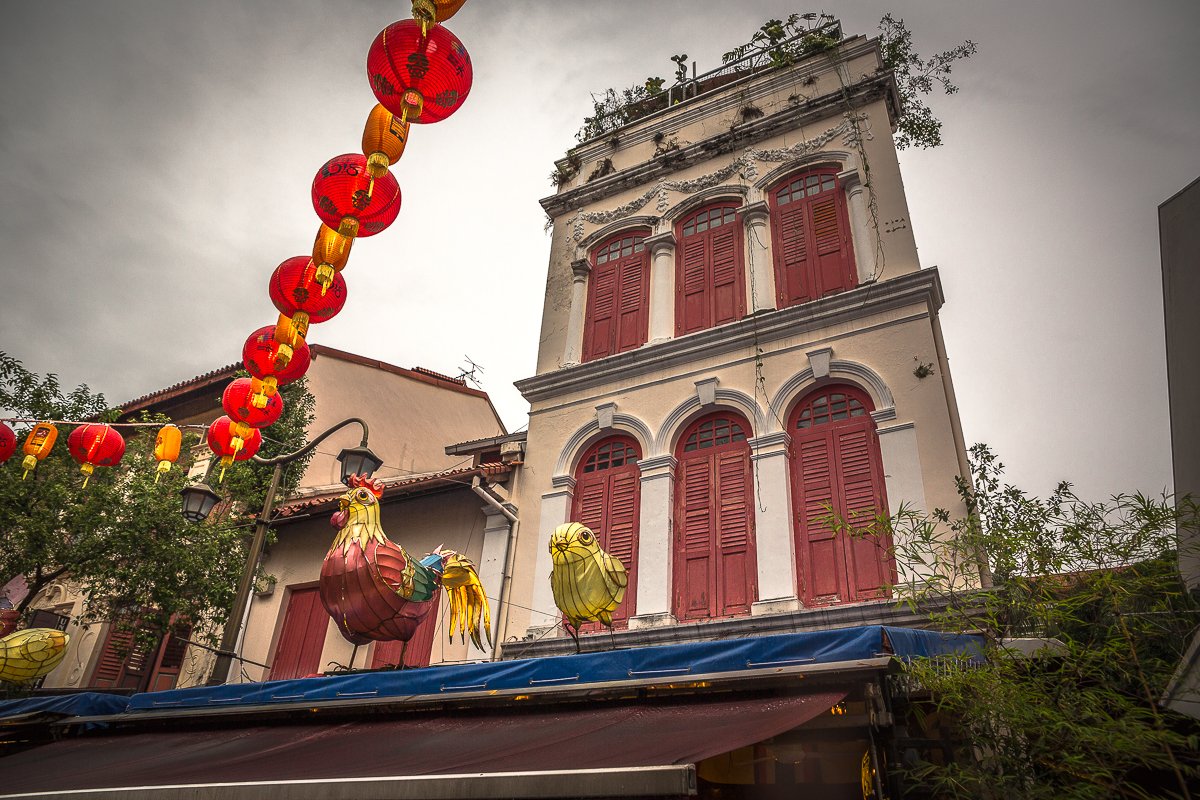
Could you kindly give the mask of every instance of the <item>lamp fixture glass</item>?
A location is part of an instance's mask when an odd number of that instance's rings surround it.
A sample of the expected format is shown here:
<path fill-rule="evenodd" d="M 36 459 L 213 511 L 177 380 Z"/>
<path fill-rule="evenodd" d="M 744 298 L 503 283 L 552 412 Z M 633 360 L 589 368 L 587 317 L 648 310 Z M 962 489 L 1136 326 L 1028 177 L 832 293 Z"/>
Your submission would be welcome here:
<path fill-rule="evenodd" d="M 182 515 L 190 522 L 196 523 L 205 520 L 217 503 L 221 500 L 221 496 L 211 489 L 207 484 L 200 483 L 187 486 L 180 493 L 183 499 Z"/>
<path fill-rule="evenodd" d="M 337 458 L 341 465 L 341 482 L 345 485 L 349 485 L 349 477 L 356 474 L 370 477 L 384 462 L 368 448 L 364 446 L 343 449 Z"/>

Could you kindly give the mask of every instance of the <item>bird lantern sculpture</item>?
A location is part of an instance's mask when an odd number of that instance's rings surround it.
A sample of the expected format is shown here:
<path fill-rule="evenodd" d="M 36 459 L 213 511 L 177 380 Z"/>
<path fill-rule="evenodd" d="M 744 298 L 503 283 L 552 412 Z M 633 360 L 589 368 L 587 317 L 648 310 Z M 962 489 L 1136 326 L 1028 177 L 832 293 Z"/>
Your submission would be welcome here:
<path fill-rule="evenodd" d="M 12 457 L 16 450 L 16 437 L 14 432 L 6 423 L 0 422 L 0 464 L 2 464 Z"/>
<path fill-rule="evenodd" d="M 218 481 L 223 481 L 225 470 L 235 461 L 242 461 L 251 458 L 258 450 L 262 442 L 262 434 L 258 429 L 231 419 L 227 416 L 221 416 L 210 425 L 207 432 L 207 444 L 214 454 L 219 457 L 222 467 Z"/>
<path fill-rule="evenodd" d="M 117 431 L 107 424 L 87 424 L 76 427 L 68 436 L 68 449 L 71 455 L 81 466 L 80 471 L 86 476 L 82 485 L 86 488 L 96 466 L 112 467 L 119 463 L 125 452 L 125 441 Z"/>
<path fill-rule="evenodd" d="M 327 291 L 316 279 L 317 265 L 308 256 L 299 256 L 284 261 L 273 271 L 269 284 L 269 294 L 273 303 L 282 315 L 287 316 L 293 329 L 292 340 L 284 342 L 293 346 L 295 337 L 306 337 L 309 325 L 329 320 L 342 310 L 346 300 L 346 286 L 344 278 L 336 273 Z M 281 338 L 277 325 L 277 339 Z"/>
<path fill-rule="evenodd" d="M 312 200 L 315 211 L 323 223 L 347 238 L 368 237 L 383 231 L 397 218 L 401 205 L 401 191 L 395 178 L 389 171 L 377 179 L 371 177 L 367 170 L 367 157 L 357 152 L 334 157 L 317 172 L 312 185 Z"/>
<path fill-rule="evenodd" d="M 440 548 L 418 560 L 388 538 L 380 523 L 380 501 L 383 483 L 355 474 L 350 479 L 350 489 L 339 499 L 339 509 L 330 520 L 338 531 L 321 567 L 319 586 L 321 601 L 345 638 L 357 646 L 371 641 L 410 640 L 424 616 L 437 611 L 439 588 L 445 588 L 450 600 L 449 637 L 460 631 L 482 650 L 481 630 L 491 644 L 489 603 L 474 564 L 463 554 Z"/>
<path fill-rule="evenodd" d="M 603 550 L 592 530 L 576 521 L 558 527 L 552 532 L 549 548 L 552 560 L 551 585 L 555 603 L 575 631 L 569 631 L 578 644 L 578 629 L 582 623 L 596 621 L 612 629 L 612 614 L 623 601 L 628 583 L 628 573 L 621 561 Z"/>
<path fill-rule="evenodd" d="M 60 664 L 65 657 L 69 636 L 60 630 L 47 628 L 30 628 L 11 633 L 0 639 L 0 681 L 16 684 L 32 681 L 47 674 Z"/>
<path fill-rule="evenodd" d="M 179 457 L 182 441 L 182 433 L 177 426 L 169 424 L 161 428 L 157 436 L 153 454 L 157 463 L 155 480 L 156 484 L 162 475 L 168 472 Z"/>
<path fill-rule="evenodd" d="M 57 439 L 57 429 L 52 423 L 38 422 L 27 436 L 22 449 L 25 455 L 22 464 L 24 471 L 23 480 L 27 477 L 28 473 L 36 468 L 38 464 L 49 455 Z"/>
<path fill-rule="evenodd" d="M 432 25 L 416 20 L 404 20 L 392 24 L 379 33 L 370 48 L 367 59 L 367 75 L 377 100 L 405 123 L 433 123 L 447 118 L 461 106 L 471 89 L 473 75 L 470 56 L 457 37 L 441 25 Z"/>

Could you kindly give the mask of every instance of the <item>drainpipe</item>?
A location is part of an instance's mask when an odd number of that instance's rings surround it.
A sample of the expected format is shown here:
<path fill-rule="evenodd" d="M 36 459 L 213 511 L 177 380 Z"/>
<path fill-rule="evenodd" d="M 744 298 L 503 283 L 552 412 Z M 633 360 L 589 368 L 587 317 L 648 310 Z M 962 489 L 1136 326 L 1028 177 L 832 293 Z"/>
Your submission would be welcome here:
<path fill-rule="evenodd" d="M 493 644 L 492 660 L 496 660 L 500 644 L 507 632 L 508 617 L 507 608 L 516 549 L 513 545 L 519 525 L 519 517 L 492 491 L 490 486 L 484 483 L 478 475 L 472 479 L 471 489 L 486 503 L 500 512 L 510 523 L 510 532 L 507 538 L 501 587 L 497 608 L 497 629 Z M 504 631 L 500 630 L 500 617 L 504 614 Z"/>

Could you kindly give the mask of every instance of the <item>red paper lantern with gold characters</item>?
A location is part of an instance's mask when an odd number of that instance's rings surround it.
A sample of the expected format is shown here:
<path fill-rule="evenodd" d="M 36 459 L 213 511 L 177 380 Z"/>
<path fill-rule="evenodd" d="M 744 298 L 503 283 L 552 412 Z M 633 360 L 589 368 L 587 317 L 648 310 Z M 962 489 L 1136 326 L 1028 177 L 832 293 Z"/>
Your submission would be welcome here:
<path fill-rule="evenodd" d="M 390 25 L 378 34 L 367 55 L 367 75 L 378 102 L 404 121 L 414 123 L 432 123 L 446 118 L 460 107 L 471 90 L 473 74 L 469 55 L 457 37 L 441 25 L 434 25 L 424 32 L 422 23 L 416 20 L 403 20 Z"/>
<path fill-rule="evenodd" d="M 262 435 L 260 431 L 243 423 L 232 420 L 227 416 L 222 416 L 209 425 L 206 438 L 208 446 L 220 460 L 222 465 L 221 480 L 223 480 L 224 470 L 236 460 L 240 461 L 249 459 L 257 452 L 262 442 Z"/>
<path fill-rule="evenodd" d="M 125 452 L 125 442 L 122 436 L 110 426 L 105 424 L 85 424 L 75 428 L 68 437 L 68 449 L 73 458 L 81 464 L 81 472 L 85 475 L 84 486 L 86 486 L 96 466 L 114 466 L 119 463 Z"/>
<path fill-rule="evenodd" d="M 345 279 L 336 272 L 327 292 L 322 292 L 323 287 L 316 279 L 317 266 L 307 255 L 288 259 L 280 264 L 272 274 L 269 285 L 269 292 L 272 302 L 281 313 L 289 316 L 298 330 L 305 331 L 310 323 L 319 323 L 329 320 L 341 311 L 346 301 L 347 293 Z"/>
<path fill-rule="evenodd" d="M 16 452 L 16 437 L 14 431 L 6 424 L 0 421 L 0 464 L 6 462 Z"/>
<path fill-rule="evenodd" d="M 251 378 L 240 378 L 231 382 L 226 388 L 222 397 L 222 405 L 227 415 L 233 420 L 243 422 L 253 428 L 262 428 L 274 424 L 282 414 L 284 406 L 281 396 L 277 393 L 271 396 L 264 407 L 257 407 L 253 400 L 255 394 Z"/>
<path fill-rule="evenodd" d="M 401 192 L 395 177 L 389 172 L 378 178 L 372 178 L 367 172 L 367 157 L 357 152 L 334 157 L 317 172 L 312 185 L 312 200 L 315 211 L 323 223 L 346 238 L 367 237 L 385 230 L 397 217 L 401 204 Z"/>
<path fill-rule="evenodd" d="M 269 325 L 257 330 L 248 337 L 243 349 L 244 365 L 253 377 L 280 387 L 297 380 L 305 374 L 310 364 L 309 348 L 303 339 L 298 339 L 294 347 L 277 341 L 275 337 L 276 325 Z M 286 353 L 287 359 L 281 358 Z"/>

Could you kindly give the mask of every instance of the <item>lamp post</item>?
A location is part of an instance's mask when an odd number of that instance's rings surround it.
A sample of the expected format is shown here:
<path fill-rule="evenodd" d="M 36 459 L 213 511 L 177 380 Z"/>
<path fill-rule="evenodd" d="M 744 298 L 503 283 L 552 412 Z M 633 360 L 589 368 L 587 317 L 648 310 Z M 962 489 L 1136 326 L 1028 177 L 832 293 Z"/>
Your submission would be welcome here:
<path fill-rule="evenodd" d="M 382 461 L 368 448 L 368 425 L 360 418 L 350 418 L 340 422 L 323 432 L 297 451 L 268 458 L 253 456 L 251 460 L 258 464 L 275 467 L 264 499 L 263 506 L 256 520 L 253 535 L 242 574 L 239 581 L 231 613 L 224 629 L 215 665 L 206 685 L 220 685 L 227 681 L 243 619 L 247 608 L 257 566 L 261 556 L 285 465 L 304 457 L 326 438 L 349 424 L 358 424 L 362 429 L 362 438 L 359 447 L 343 449 L 338 457 L 341 467 L 341 482 L 347 484 L 351 475 L 358 474 L 369 476 L 382 465 Z M 193 522 L 204 520 L 220 498 L 210 487 L 202 483 L 185 488 L 182 492 L 184 503 L 183 515 Z"/>

